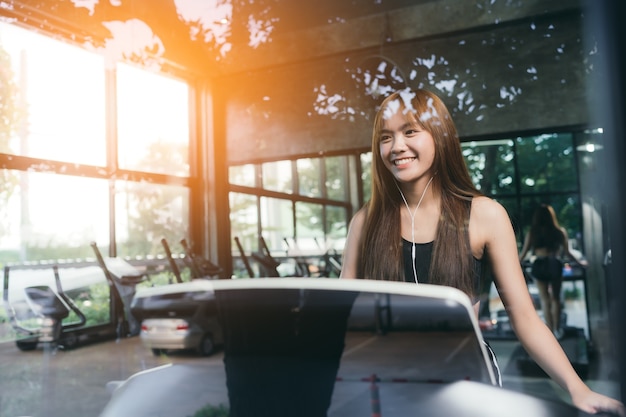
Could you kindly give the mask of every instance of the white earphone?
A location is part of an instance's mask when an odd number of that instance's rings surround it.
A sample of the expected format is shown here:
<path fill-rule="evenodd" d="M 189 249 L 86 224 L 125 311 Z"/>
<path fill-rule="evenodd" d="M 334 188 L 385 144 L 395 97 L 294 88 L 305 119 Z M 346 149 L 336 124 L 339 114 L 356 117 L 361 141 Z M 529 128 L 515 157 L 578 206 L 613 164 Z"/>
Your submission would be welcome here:
<path fill-rule="evenodd" d="M 412 247 L 411 251 L 412 265 L 413 273 L 416 284 L 419 283 L 415 264 L 416 254 L 415 231 L 415 216 L 417 211 L 420 206 L 423 199 L 430 185 L 433 180 L 434 176 L 432 176 L 428 182 L 421 196 L 415 209 L 411 214 L 411 211 L 409 205 L 400 187 L 397 182 L 395 182 L 396 186 L 400 192 L 402 198 L 404 202 L 410 217 L 411 221 L 411 235 Z"/>

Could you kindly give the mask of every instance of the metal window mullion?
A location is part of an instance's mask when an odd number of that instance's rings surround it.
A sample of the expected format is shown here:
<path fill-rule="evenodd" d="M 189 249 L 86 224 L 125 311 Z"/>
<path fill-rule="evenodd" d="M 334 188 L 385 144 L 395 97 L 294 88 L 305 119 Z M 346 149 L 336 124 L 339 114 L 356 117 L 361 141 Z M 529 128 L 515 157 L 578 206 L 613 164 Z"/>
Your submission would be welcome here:
<path fill-rule="evenodd" d="M 108 256 L 114 257 L 117 255 L 116 240 L 116 220 L 115 205 L 116 201 L 115 192 L 115 180 L 118 169 L 118 157 L 117 104 L 117 74 L 115 65 L 108 65 L 105 59 L 105 126 L 106 148 L 106 163 L 109 188 L 109 246 Z"/>

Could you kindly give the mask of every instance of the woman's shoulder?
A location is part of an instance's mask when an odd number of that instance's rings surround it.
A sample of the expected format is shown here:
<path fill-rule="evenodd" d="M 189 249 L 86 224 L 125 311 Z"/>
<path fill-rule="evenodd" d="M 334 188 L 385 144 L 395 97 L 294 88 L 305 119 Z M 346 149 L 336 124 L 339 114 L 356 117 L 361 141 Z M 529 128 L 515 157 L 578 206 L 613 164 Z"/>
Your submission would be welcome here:
<path fill-rule="evenodd" d="M 475 196 L 472 201 L 470 221 L 477 223 L 481 226 L 490 227 L 496 226 L 499 221 L 504 221 L 511 222 L 507 211 L 500 203 L 493 199 L 485 196 Z"/>
<path fill-rule="evenodd" d="M 484 214 L 489 215 L 506 213 L 506 211 L 500 203 L 493 199 L 489 197 L 480 195 L 473 197 L 472 202 L 472 215 L 475 211 L 478 214 Z"/>
<path fill-rule="evenodd" d="M 367 214 L 367 205 L 365 205 L 356 212 L 352 218 L 350 222 L 350 227 L 352 228 L 356 228 L 360 229 L 363 225 L 365 221 Z"/>

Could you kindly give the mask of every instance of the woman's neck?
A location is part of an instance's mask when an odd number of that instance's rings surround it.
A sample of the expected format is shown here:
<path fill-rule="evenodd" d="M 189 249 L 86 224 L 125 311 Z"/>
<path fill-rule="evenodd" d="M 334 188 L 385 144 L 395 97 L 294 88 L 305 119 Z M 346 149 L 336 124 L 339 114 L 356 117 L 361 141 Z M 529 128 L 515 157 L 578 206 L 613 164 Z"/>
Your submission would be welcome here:
<path fill-rule="evenodd" d="M 423 207 L 430 204 L 435 200 L 436 194 L 434 184 L 432 184 L 434 177 L 430 177 L 427 181 L 419 181 L 411 185 L 405 184 L 401 187 L 399 187 L 404 205 L 408 205 L 409 211 L 419 210 L 419 207 Z"/>

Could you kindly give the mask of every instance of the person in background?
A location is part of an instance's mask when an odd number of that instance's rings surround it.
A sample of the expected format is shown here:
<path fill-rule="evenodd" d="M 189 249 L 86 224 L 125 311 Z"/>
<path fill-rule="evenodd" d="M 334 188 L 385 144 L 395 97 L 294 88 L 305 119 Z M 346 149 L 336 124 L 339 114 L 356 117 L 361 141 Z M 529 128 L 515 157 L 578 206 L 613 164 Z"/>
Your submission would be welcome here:
<path fill-rule="evenodd" d="M 538 289 L 545 321 L 547 325 L 558 339 L 563 338 L 563 329 L 561 323 L 562 306 L 561 301 L 561 290 L 563 279 L 563 268 L 562 255 L 565 255 L 575 263 L 586 267 L 586 262 L 578 259 L 572 254 L 569 248 L 569 242 L 567 232 L 559 223 L 553 207 L 547 204 L 541 204 L 534 212 L 530 230 L 525 239 L 519 258 L 522 262 L 530 252 L 536 257 L 532 261 L 530 274 L 534 280 Z"/>
<path fill-rule="evenodd" d="M 568 392 L 575 406 L 590 413 L 607 411 L 626 416 L 623 403 L 593 391 L 579 378 L 555 337 L 537 314 L 528 291 L 519 260 L 515 235 L 507 212 L 499 203 L 481 194 L 473 185 L 463 158 L 456 128 L 447 109 L 441 99 L 429 91 L 404 89 L 391 94 L 382 103 L 375 117 L 372 140 L 372 191 L 370 201 L 354 215 L 351 221 L 344 250 L 341 279 L 372 279 L 445 285 L 457 288 L 465 292 L 473 302 L 477 315 L 480 307 L 479 297 L 483 264 L 489 261 L 495 283 L 517 336 L 524 348 L 549 376 Z"/>

